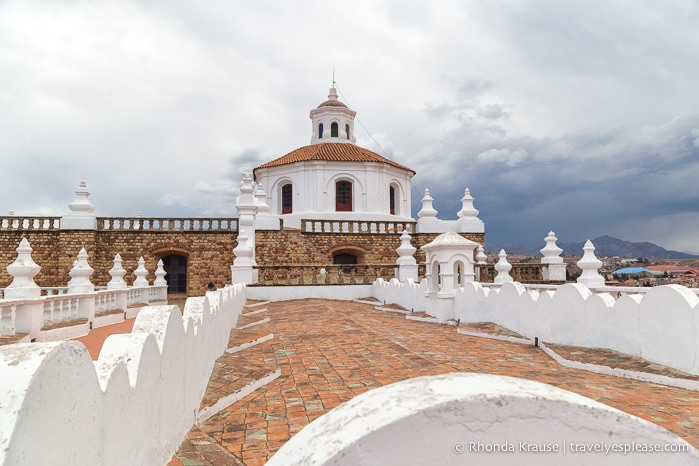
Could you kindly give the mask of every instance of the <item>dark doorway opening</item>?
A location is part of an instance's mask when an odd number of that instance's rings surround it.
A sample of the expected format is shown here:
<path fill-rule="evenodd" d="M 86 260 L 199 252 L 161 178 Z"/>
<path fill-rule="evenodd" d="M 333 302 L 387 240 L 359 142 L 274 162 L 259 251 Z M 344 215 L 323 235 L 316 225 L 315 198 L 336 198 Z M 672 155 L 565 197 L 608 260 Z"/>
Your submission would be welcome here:
<path fill-rule="evenodd" d="M 186 293 L 187 287 L 186 279 L 187 275 L 187 259 L 185 256 L 173 255 L 162 257 L 164 267 L 166 274 L 165 278 L 168 284 L 168 293 Z"/>
<path fill-rule="evenodd" d="M 350 266 L 357 264 L 357 257 L 352 254 L 343 253 L 345 254 L 338 254 L 334 256 L 333 261 L 334 265 L 342 265 L 347 267 L 342 267 L 343 273 L 350 273 L 355 268 Z"/>

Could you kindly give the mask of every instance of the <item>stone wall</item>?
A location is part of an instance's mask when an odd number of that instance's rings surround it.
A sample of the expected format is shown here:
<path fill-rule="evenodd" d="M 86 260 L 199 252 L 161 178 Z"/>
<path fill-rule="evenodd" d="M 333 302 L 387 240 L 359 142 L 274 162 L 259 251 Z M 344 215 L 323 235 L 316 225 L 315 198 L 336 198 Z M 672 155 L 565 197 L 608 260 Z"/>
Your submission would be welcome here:
<path fill-rule="evenodd" d="M 387 234 L 383 233 L 371 234 L 363 233 L 359 234 L 345 233 L 311 233 L 288 229 L 277 231 L 258 231 L 256 235 L 256 259 L 258 266 L 269 265 L 327 265 L 333 263 L 333 255 L 344 252 L 357 255 L 359 264 L 394 264 L 398 258 L 396 251 L 401 243 L 399 234 Z M 425 253 L 419 248 L 435 239 L 440 233 L 414 234 L 411 243 L 417 248 L 416 259 L 419 264 L 425 264 Z M 472 241 L 484 244 L 484 233 L 465 233 L 461 235 Z"/>
<path fill-rule="evenodd" d="M 200 295 L 205 291 L 207 283 L 213 281 L 220 286 L 230 282 L 230 267 L 234 260 L 233 249 L 236 244 L 236 234 L 229 231 L 67 231 L 39 231 L 13 230 L 0 232 L 0 288 L 8 285 L 13 281 L 6 269 L 17 257 L 16 250 L 23 236 L 27 238 L 33 248 L 32 257 L 42 270 L 35 278 L 35 282 L 42 287 L 66 286 L 70 279 L 69 272 L 81 248 L 85 248 L 89 256 L 88 262 L 95 271 L 90 280 L 97 286 L 105 286 L 111 278 L 108 272 L 113 265 L 114 256 L 118 253 L 122 258 L 122 265 L 127 271 L 125 279 L 130 285 L 135 278 L 133 274 L 139 258 L 143 256 L 149 273 L 148 280 L 152 283 L 155 279 L 154 273 L 158 259 L 174 253 L 188 258 L 187 295 Z"/>
<path fill-rule="evenodd" d="M 236 245 L 237 233 L 229 230 L 189 231 L 116 229 L 102 230 L 61 230 L 55 229 L 40 231 L 20 228 L 12 230 L 0 230 L 0 289 L 13 282 L 6 269 L 16 258 L 16 249 L 23 237 L 27 238 L 33 249 L 32 258 L 42 268 L 34 281 L 41 287 L 65 287 L 70 279 L 69 272 L 81 248 L 85 248 L 89 256 L 88 262 L 95 271 L 90 280 L 97 286 L 105 286 L 111 278 L 109 274 L 115 254 L 121 254 L 123 267 L 127 270 L 125 281 L 132 284 L 139 257 L 144 257 L 150 283 L 154 282 L 157 260 L 169 255 L 181 255 L 187 257 L 187 295 L 199 295 L 211 280 L 220 286 L 231 281 L 230 267 L 235 259 L 233 249 Z M 285 265 L 328 265 L 333 263 L 333 254 L 348 253 L 358 256 L 359 264 L 395 264 L 398 257 L 396 250 L 401 243 L 399 234 L 373 233 L 314 233 L 291 229 L 278 231 L 258 231 L 256 235 L 256 259 L 258 266 Z M 425 253 L 419 248 L 435 239 L 440 233 L 413 234 L 412 245 L 417 248 L 416 259 L 419 264 L 425 264 Z M 463 237 L 484 244 L 484 233 L 463 233 Z"/>

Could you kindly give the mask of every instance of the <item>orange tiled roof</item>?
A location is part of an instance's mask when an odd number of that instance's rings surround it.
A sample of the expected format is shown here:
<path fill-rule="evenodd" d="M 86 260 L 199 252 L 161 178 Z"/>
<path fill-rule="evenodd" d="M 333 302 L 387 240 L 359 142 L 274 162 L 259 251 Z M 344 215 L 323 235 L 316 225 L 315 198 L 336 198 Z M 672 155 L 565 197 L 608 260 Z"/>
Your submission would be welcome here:
<path fill-rule="evenodd" d="M 318 160 L 325 161 L 368 162 L 385 163 L 398 168 L 410 171 L 415 175 L 415 171 L 381 156 L 367 149 L 348 143 L 320 143 L 299 148 L 281 157 L 254 168 L 253 172 L 256 176 L 257 169 L 274 167 L 299 162 Z"/>
<path fill-rule="evenodd" d="M 316 108 L 329 107 L 327 106 L 334 107 L 339 107 L 348 108 L 347 105 L 342 102 L 338 100 L 328 100 L 318 105 L 318 107 Z"/>

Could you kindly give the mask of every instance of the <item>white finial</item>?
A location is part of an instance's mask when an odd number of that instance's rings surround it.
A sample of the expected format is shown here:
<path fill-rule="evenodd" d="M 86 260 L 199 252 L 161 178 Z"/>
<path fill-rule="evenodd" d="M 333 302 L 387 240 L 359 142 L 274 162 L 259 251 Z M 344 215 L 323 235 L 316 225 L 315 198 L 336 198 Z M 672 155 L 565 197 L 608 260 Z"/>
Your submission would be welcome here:
<path fill-rule="evenodd" d="M 475 208 L 473 204 L 474 200 L 470 193 L 470 191 L 467 187 L 464 192 L 463 198 L 461 199 L 462 203 L 462 208 L 457 214 L 459 218 L 470 217 L 477 217 L 480 211 Z"/>
<path fill-rule="evenodd" d="M 563 258 L 559 257 L 563 250 L 556 245 L 557 238 L 554 232 L 550 231 L 545 239 L 546 243 L 546 246 L 540 250 L 541 254 L 544 256 L 540 263 L 544 264 L 558 264 L 563 263 Z"/>
<path fill-rule="evenodd" d="M 79 187 L 75 191 L 75 198 L 73 202 L 69 204 L 70 213 L 61 218 L 60 225 L 60 230 L 97 230 L 97 220 L 94 214 L 95 208 L 89 199 L 90 192 L 87 189 L 86 181 L 81 181 Z"/>
<path fill-rule="evenodd" d="M 89 215 L 93 213 L 95 209 L 94 205 L 89 200 L 90 193 L 87 189 L 86 181 L 81 181 L 78 188 L 75 191 L 76 198 L 73 202 L 69 204 L 69 208 L 74 215 Z"/>
<path fill-rule="evenodd" d="M 510 270 L 512 269 L 512 265 L 507 261 L 505 249 L 501 249 L 499 256 L 499 260 L 495 267 L 498 273 L 494 280 L 494 283 L 499 284 L 513 282 L 513 278 L 509 274 Z"/>
<path fill-rule="evenodd" d="M 147 279 L 148 271 L 145 266 L 145 259 L 141 256 L 138 262 L 138 267 L 134 270 L 134 274 L 136 278 L 133 283 L 133 287 L 148 287 L 149 283 Z"/>
<path fill-rule="evenodd" d="M 7 272 L 13 277 L 13 281 L 5 290 L 4 299 L 35 298 L 41 296 L 41 288 L 34 282 L 34 278 L 42 268 L 34 262 L 31 256 L 32 250 L 29 242 L 26 238 L 22 238 L 19 245 L 16 249 L 18 255 L 16 260 L 6 268 Z"/>
<path fill-rule="evenodd" d="M 406 229 L 401 233 L 401 245 L 395 251 L 400 255 L 396 262 L 397 265 L 412 265 L 416 264 L 416 259 L 413 257 L 417 249 L 411 244 L 411 236 Z"/>
<path fill-rule="evenodd" d="M 598 273 L 598 269 L 602 266 L 602 262 L 595 256 L 594 252 L 595 248 L 592 242 L 588 239 L 583 248 L 584 254 L 580 261 L 576 264 L 582 269 L 582 273 L 576 282 L 591 287 L 604 286 L 605 282 L 604 278 Z"/>
<path fill-rule="evenodd" d="M 122 266 L 122 260 L 120 254 L 116 254 L 113 261 L 113 266 L 108 272 L 112 278 L 107 285 L 107 289 L 127 289 L 127 284 L 123 278 L 126 274 L 126 270 Z"/>
<path fill-rule="evenodd" d="M 484 249 L 482 245 L 479 245 L 477 249 L 476 260 L 476 265 L 483 265 L 487 264 L 487 255 L 485 254 Z"/>
<path fill-rule="evenodd" d="M 240 230 L 237 239 L 238 244 L 233 250 L 233 252 L 236 257 L 234 261 L 234 266 L 252 266 L 256 265 L 252 257 L 252 252 L 251 248 L 247 244 L 248 238 L 244 230 Z"/>
<path fill-rule="evenodd" d="M 258 211 L 257 216 L 268 216 L 270 208 L 266 200 L 266 193 L 264 190 L 262 183 L 258 183 L 256 192 L 255 193 L 255 197 L 257 205 Z"/>
<path fill-rule="evenodd" d="M 411 243 L 411 236 L 407 230 L 403 230 L 400 238 L 401 240 L 401 245 L 396 250 L 399 256 L 396 262 L 398 266 L 396 270 L 396 277 L 400 282 L 404 282 L 410 280 L 417 283 L 418 277 L 418 266 L 414 254 L 416 252 L 416 248 Z"/>
<path fill-rule="evenodd" d="M 424 195 L 421 201 L 422 203 L 422 207 L 418 214 L 418 218 L 436 218 L 438 211 L 434 209 L 432 203 L 434 199 L 432 197 L 428 188 L 425 188 Z"/>
<path fill-rule="evenodd" d="M 89 277 L 93 274 L 94 270 L 88 263 L 88 253 L 83 246 L 77 256 L 77 260 L 73 263 L 73 267 L 69 273 L 71 279 L 68 283 L 68 293 L 88 293 L 94 291 L 94 284 L 90 282 Z"/>
<path fill-rule="evenodd" d="M 157 267 L 155 273 L 156 278 L 154 282 L 154 286 L 167 286 L 168 282 L 164 279 L 167 274 L 164 268 L 164 264 L 161 258 L 157 263 Z"/>

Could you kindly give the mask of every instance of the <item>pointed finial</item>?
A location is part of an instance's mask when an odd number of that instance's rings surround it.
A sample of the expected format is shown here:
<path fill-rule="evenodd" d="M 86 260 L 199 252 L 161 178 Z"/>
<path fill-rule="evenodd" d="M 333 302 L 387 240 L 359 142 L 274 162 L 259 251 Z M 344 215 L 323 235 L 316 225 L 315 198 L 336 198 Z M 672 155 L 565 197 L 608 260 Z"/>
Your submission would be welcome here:
<path fill-rule="evenodd" d="M 333 64 L 332 73 L 332 86 L 334 89 L 336 84 L 335 79 L 335 68 Z"/>

